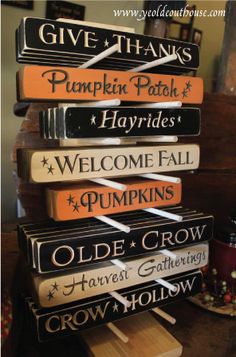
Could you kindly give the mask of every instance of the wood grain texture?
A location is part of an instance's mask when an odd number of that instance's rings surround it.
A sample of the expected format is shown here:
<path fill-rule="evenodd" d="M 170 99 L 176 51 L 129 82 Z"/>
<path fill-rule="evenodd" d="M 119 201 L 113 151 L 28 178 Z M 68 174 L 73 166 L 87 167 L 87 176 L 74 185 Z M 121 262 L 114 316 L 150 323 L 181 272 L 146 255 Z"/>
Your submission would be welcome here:
<path fill-rule="evenodd" d="M 205 94 L 203 103 L 201 106 L 202 117 L 201 118 L 201 135 L 196 139 L 201 149 L 201 157 L 199 169 L 206 170 L 227 170 L 236 172 L 236 96 L 230 96 L 219 94 Z M 180 142 L 188 143 L 197 142 L 192 138 L 187 137 L 185 138 L 180 138 Z"/>
<path fill-rule="evenodd" d="M 129 339 L 128 343 L 124 343 L 109 330 L 105 327 L 82 332 L 81 335 L 88 348 L 91 357 L 141 357 L 179 357 L 182 353 L 182 345 L 171 335 L 161 325 L 150 313 L 144 313 L 116 322 L 116 325 Z"/>
<path fill-rule="evenodd" d="M 236 184 L 236 174 L 221 170 L 221 171 L 200 172 L 193 174 L 182 174 L 180 175 L 184 183 L 183 188 L 183 200 L 182 202 L 185 206 L 197 209 L 202 209 L 215 217 L 216 223 L 225 223 L 228 219 L 230 212 L 235 208 L 236 196 L 235 190 Z"/>

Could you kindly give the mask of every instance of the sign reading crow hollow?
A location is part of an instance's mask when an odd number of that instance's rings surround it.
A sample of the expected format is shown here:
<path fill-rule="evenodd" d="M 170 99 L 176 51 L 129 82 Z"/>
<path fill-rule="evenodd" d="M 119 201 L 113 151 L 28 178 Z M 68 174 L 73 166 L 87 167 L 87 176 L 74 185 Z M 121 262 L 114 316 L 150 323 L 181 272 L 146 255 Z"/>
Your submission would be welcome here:
<path fill-rule="evenodd" d="M 174 277 L 165 279 L 178 289 L 173 292 L 155 282 L 152 282 L 136 286 L 132 288 L 126 288 L 118 292 L 131 303 L 131 307 L 126 307 L 110 295 L 104 294 L 99 297 L 87 299 L 64 306 L 53 308 L 41 309 L 37 308 L 32 299 L 28 298 L 27 301 L 30 312 L 33 319 L 33 328 L 36 330 L 39 341 L 45 341 L 60 337 L 68 336 L 75 332 L 80 331 L 113 321 L 167 304 L 195 294 L 200 291 L 202 282 L 202 276 L 200 272 L 187 273 Z"/>

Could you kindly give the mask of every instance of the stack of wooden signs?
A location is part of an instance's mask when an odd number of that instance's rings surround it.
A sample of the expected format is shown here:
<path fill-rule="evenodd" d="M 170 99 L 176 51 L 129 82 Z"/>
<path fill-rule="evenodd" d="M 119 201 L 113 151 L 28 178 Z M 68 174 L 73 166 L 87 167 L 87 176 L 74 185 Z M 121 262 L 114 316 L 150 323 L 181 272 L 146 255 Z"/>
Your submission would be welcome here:
<path fill-rule="evenodd" d="M 57 102 L 59 106 L 39 113 L 41 135 L 46 140 L 57 139 L 60 145 L 52 149 L 18 149 L 18 176 L 27 181 L 34 183 L 45 183 L 45 195 L 49 220 L 19 225 L 19 243 L 27 263 L 31 270 L 31 296 L 26 301 L 39 342 L 61 337 L 164 305 L 197 293 L 201 287 L 201 273 L 199 269 L 208 263 L 208 241 L 212 235 L 213 217 L 180 206 L 182 188 L 180 179 L 160 173 L 197 169 L 199 164 L 199 146 L 194 144 L 186 145 L 176 144 L 177 136 L 200 135 L 200 109 L 181 105 L 191 103 L 202 103 L 203 85 L 201 78 L 179 75 L 197 69 L 199 57 L 197 46 L 193 44 L 84 25 L 75 22 L 57 21 L 35 18 L 24 18 L 17 31 L 17 61 L 30 64 L 20 68 L 17 79 L 19 101 L 36 102 Z"/>

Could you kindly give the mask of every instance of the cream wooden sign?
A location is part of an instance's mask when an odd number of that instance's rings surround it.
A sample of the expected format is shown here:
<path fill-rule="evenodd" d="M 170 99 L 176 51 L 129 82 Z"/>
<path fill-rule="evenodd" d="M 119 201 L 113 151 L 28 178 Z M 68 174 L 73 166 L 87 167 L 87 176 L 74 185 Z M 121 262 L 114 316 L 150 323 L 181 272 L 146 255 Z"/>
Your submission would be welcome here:
<path fill-rule="evenodd" d="M 192 170 L 198 168 L 200 154 L 198 145 L 192 144 L 190 145 L 172 145 L 150 146 L 133 146 L 121 147 L 101 148 L 68 149 L 60 150 L 35 150 L 25 149 L 18 151 L 18 175 L 24 179 L 35 183 L 66 181 L 104 177 L 126 176 L 145 173 L 156 172 L 162 172 L 186 170 Z"/>

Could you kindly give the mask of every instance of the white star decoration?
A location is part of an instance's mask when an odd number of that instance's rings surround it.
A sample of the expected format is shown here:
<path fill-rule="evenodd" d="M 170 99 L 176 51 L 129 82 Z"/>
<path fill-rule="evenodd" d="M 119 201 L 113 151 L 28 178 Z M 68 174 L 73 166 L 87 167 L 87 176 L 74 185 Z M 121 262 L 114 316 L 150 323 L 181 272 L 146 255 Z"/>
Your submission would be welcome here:
<path fill-rule="evenodd" d="M 112 308 L 113 308 L 113 312 L 116 312 L 114 311 L 118 312 L 118 307 L 119 305 L 115 302 Z"/>
<path fill-rule="evenodd" d="M 107 39 L 104 41 L 104 47 L 109 47 L 109 43 Z"/>
<path fill-rule="evenodd" d="M 136 242 L 132 241 L 130 244 L 130 248 L 132 248 L 136 247 Z"/>
<path fill-rule="evenodd" d="M 93 114 L 90 120 L 91 120 L 91 125 L 96 125 L 96 116 L 94 115 Z"/>

